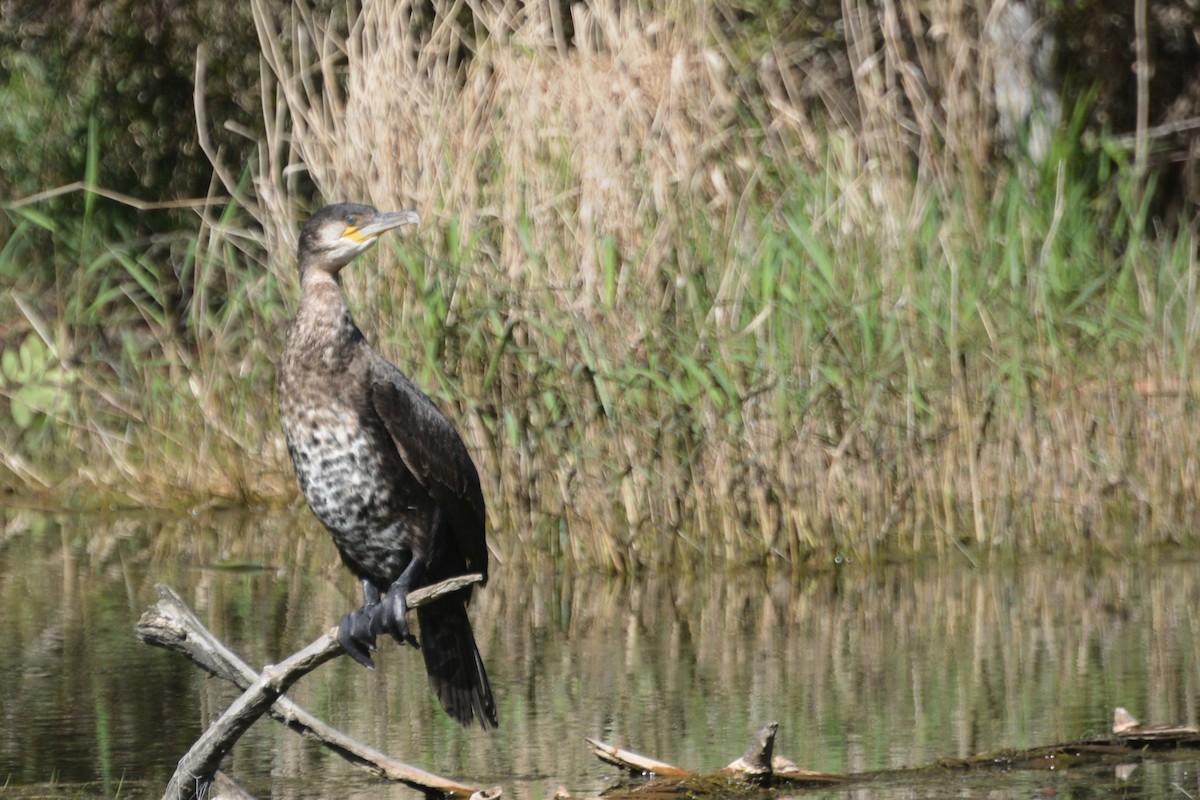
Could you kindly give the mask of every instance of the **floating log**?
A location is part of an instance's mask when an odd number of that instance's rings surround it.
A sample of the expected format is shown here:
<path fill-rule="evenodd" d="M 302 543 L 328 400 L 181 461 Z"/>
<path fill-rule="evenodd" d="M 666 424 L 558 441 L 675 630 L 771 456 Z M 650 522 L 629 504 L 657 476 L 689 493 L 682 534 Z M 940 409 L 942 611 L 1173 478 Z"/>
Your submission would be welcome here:
<path fill-rule="evenodd" d="M 683 797 L 723 797 L 760 796 L 765 789 L 822 787 L 837 784 L 865 783 L 883 778 L 900 778 L 962 770 L 1055 769 L 1102 764 L 1127 765 L 1151 758 L 1152 749 L 1177 748 L 1200 748 L 1200 729 L 1191 726 L 1169 725 L 1143 726 L 1122 708 L 1115 709 L 1113 736 L 1018 750 L 1008 750 L 961 759 L 943 759 L 926 766 L 846 774 L 819 773 L 800 769 L 792 761 L 772 754 L 777 723 L 770 723 L 755 736 L 744 754 L 724 768 L 712 773 L 693 772 L 657 759 L 587 738 L 594 754 L 602 760 L 646 781 L 615 787 L 603 794 L 604 800 L 660 800 Z M 555 794 L 556 800 L 577 800 L 561 789 Z"/>
<path fill-rule="evenodd" d="M 288 662 L 305 653 L 317 653 L 317 660 L 304 662 L 299 670 L 286 679 L 285 688 L 308 671 L 344 652 L 336 640 L 336 629 L 330 630 L 295 656 L 277 666 L 264 668 L 261 676 L 207 630 L 183 600 L 171 588 L 160 584 L 155 587 L 160 597 L 156 606 L 143 614 L 135 630 L 141 641 L 180 653 L 212 675 L 235 684 L 246 693 L 204 735 L 181 761 L 164 798 L 186 798 L 197 796 L 212 778 L 220 757 L 264 711 L 297 732 L 324 745 L 353 764 L 378 777 L 406 784 L 429 797 L 469 797 L 475 800 L 494 800 L 503 794 L 499 787 L 486 790 L 468 786 L 398 761 L 330 727 L 275 691 L 282 683 L 279 671 L 291 669 Z M 414 608 L 479 581 L 482 576 L 467 576 L 423 588 Z M 257 694 L 257 702 L 246 698 L 253 688 Z M 237 720 L 226 719 L 237 706 Z M 267 678 L 270 671 L 276 683 Z"/>
<path fill-rule="evenodd" d="M 720 770 L 706 774 L 684 769 L 665 762 L 589 738 L 585 739 L 598 758 L 636 776 L 651 776 L 651 779 L 632 788 L 621 787 L 605 793 L 605 797 L 622 796 L 627 792 L 640 798 L 659 796 L 735 796 L 773 786 L 788 786 L 792 788 L 819 787 L 845 782 L 849 777 L 802 770 L 789 760 L 772 756 L 778 722 L 771 722 L 753 737 L 744 754 Z M 570 800 L 570 795 L 561 788 L 556 794 L 557 800 Z"/>
<path fill-rule="evenodd" d="M 779 756 L 773 756 L 772 761 L 773 776 L 772 781 L 775 786 L 790 785 L 800 787 L 830 785 L 844 782 L 851 779 L 847 776 L 820 772 L 802 769 L 789 759 Z"/>

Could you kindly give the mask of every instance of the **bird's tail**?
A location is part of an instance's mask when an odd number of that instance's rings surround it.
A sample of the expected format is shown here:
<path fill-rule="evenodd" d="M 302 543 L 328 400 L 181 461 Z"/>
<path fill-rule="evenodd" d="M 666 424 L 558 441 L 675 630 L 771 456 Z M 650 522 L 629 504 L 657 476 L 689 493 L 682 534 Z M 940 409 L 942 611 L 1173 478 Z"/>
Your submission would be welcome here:
<path fill-rule="evenodd" d="M 490 685 L 482 659 L 477 648 L 465 605 L 449 597 L 417 609 L 421 635 L 421 647 L 431 688 L 448 714 L 465 727 L 476 721 L 485 729 L 498 727 L 498 719 Z"/>

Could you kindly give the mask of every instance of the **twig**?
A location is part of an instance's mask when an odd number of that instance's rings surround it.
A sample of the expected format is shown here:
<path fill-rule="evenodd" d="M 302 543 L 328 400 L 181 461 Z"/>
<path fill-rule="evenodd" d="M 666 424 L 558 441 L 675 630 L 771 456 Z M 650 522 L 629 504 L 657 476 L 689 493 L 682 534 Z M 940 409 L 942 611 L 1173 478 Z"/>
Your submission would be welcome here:
<path fill-rule="evenodd" d="M 217 147 L 213 144 L 209 130 L 204 90 L 207 64 L 207 49 L 203 44 L 197 48 L 193 100 L 194 111 L 197 124 L 198 143 L 213 167 L 214 172 L 232 197 L 238 200 L 242 205 L 246 205 L 239 196 L 238 183 L 235 176 L 227 168 Z"/>
<path fill-rule="evenodd" d="M 717 774 L 753 781 L 769 780 L 772 773 L 772 751 L 778 723 L 772 722 L 762 729 L 751 741 L 744 755 L 731 763 Z M 661 776 L 693 776 L 695 772 L 630 751 L 621 749 L 594 739 L 585 737 L 595 756 L 607 763 L 636 774 L 650 773 Z"/>
<path fill-rule="evenodd" d="M 1143 132 L 1135 130 L 1135 133 L 1112 137 L 1112 143 L 1128 148 L 1134 146 L 1139 136 L 1144 134 L 1147 139 L 1157 139 L 1191 131 L 1200 128 L 1200 117 L 1190 117 L 1186 119 L 1164 123 L 1148 128 Z"/>
<path fill-rule="evenodd" d="M 145 201 L 131 195 L 80 181 L 74 182 L 2 203 L 2 207 L 9 209 L 17 209 L 74 192 L 90 193 L 131 207 L 141 211 L 203 207 L 212 202 L 213 198 L 185 199 L 162 201 Z"/>
<path fill-rule="evenodd" d="M 216 677 L 230 681 L 245 691 L 259 680 L 258 674 L 205 628 L 180 597 L 169 586 L 156 585 L 160 599 L 155 607 L 144 613 L 136 628 L 137 635 L 144 642 L 180 653 Z M 325 745 L 351 763 L 379 777 L 405 784 L 430 796 L 473 796 L 479 800 L 490 800 L 500 795 L 501 789 L 478 790 L 398 761 L 333 729 L 285 697 L 279 697 L 267 711 L 275 718 L 301 734 Z M 422 589 L 416 600 L 418 606 L 477 581 L 480 576 L 467 576 Z M 309 648 L 332 642 L 332 659 L 341 653 L 332 629 Z M 193 778 L 191 787 L 176 787 L 173 780 L 171 788 L 190 790 L 196 785 Z M 192 795 L 175 793 L 167 797 L 188 797 Z M 192 775 L 203 774 L 188 764 Z"/>

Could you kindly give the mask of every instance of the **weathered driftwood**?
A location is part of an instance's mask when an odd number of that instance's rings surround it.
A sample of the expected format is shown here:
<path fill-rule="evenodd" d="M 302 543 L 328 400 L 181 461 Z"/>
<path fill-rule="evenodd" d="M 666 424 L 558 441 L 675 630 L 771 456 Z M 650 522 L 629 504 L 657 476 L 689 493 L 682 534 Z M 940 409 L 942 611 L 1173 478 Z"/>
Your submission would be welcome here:
<path fill-rule="evenodd" d="M 754 783 L 769 783 L 773 773 L 772 758 L 774 739 L 778 729 L 778 722 L 771 722 L 753 738 L 744 754 L 721 770 L 718 774 L 736 778 Z"/>
<path fill-rule="evenodd" d="M 1121 742 L 1137 747 L 1200 747 L 1200 729 L 1195 727 L 1174 725 L 1161 725 L 1143 726 L 1125 708 L 1117 707 L 1114 713 L 1113 735 Z"/>
<path fill-rule="evenodd" d="M 883 778 L 929 776 L 941 771 L 1015 769 L 1060 769 L 1077 766 L 1136 762 L 1149 757 L 1152 749 L 1200 747 L 1200 729 L 1188 726 L 1166 725 L 1143 726 L 1123 709 L 1117 708 L 1114 717 L 1113 736 L 1082 741 L 980 755 L 964 759 L 942 759 L 928 766 L 842 775 L 801 770 L 790 761 L 772 754 L 777 724 L 772 722 L 755 736 L 745 754 L 721 770 L 703 775 L 644 755 L 615 747 L 590 738 L 586 740 L 598 758 L 636 776 L 649 776 L 648 780 L 612 789 L 604 793 L 604 800 L 688 797 L 752 797 L 764 787 L 799 788 L 874 781 Z M 577 800 L 561 788 L 555 795 L 557 800 Z"/>
<path fill-rule="evenodd" d="M 636 775 L 684 776 L 693 774 L 691 771 L 629 751 L 620 749 L 591 738 L 585 737 L 585 741 L 592 747 L 594 755 L 609 764 Z"/>
<path fill-rule="evenodd" d="M 1136 762 L 1151 757 L 1152 751 L 1172 749 L 1194 749 L 1200 747 L 1200 728 L 1177 725 L 1157 725 L 1143 726 L 1123 708 L 1117 707 L 1114 712 L 1114 721 L 1111 736 L 976 756 L 967 759 L 938 761 L 938 766 L 950 768 L 1059 769 L 1070 766 L 1101 763 L 1114 760 Z"/>
<path fill-rule="evenodd" d="M 264 710 L 294 730 L 325 745 L 349 761 L 381 778 L 401 782 L 432 797 L 470 796 L 478 800 L 493 800 L 501 794 L 499 787 L 483 791 L 397 761 L 329 727 L 280 694 L 299 677 L 343 652 L 336 640 L 336 629 L 331 629 L 299 653 L 280 664 L 257 673 L 210 633 L 172 589 L 158 584 L 159 602 L 142 616 L 135 630 L 142 641 L 180 653 L 215 676 L 230 681 L 246 692 L 208 730 L 181 761 L 164 798 L 189 798 L 201 795 L 222 756 Z M 409 597 L 409 608 L 416 608 L 480 580 L 482 576 L 464 576 L 413 592 Z"/>
<path fill-rule="evenodd" d="M 637 785 L 637 796 L 658 795 L 736 795 L 738 787 L 750 791 L 763 786 L 819 787 L 846 781 L 849 777 L 801 770 L 789 760 L 772 755 L 778 724 L 772 721 L 754 736 L 744 754 L 720 770 L 705 775 L 589 738 L 586 739 L 596 757 L 636 776 L 653 776 L 653 780 Z M 556 794 L 562 800 L 570 798 L 564 789 Z"/>
<path fill-rule="evenodd" d="M 220 717 L 210 725 L 179 763 L 164 795 L 164 800 L 188 800 L 193 797 L 203 798 L 221 760 L 246 730 L 299 678 L 343 652 L 335 638 L 327 634 L 278 664 L 265 666 L 262 673 Z"/>

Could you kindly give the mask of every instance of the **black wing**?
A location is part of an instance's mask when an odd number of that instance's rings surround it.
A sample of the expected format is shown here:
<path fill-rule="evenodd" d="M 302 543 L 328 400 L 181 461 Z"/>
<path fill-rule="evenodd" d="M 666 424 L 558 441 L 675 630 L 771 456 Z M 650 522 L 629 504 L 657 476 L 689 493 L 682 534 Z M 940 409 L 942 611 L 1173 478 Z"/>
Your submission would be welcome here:
<path fill-rule="evenodd" d="M 486 583 L 488 572 L 485 504 L 477 471 L 459 434 L 449 419 L 401 372 L 379 356 L 372 360 L 370 381 L 372 405 L 387 429 L 405 465 L 443 511 L 469 572 L 481 572 Z"/>

